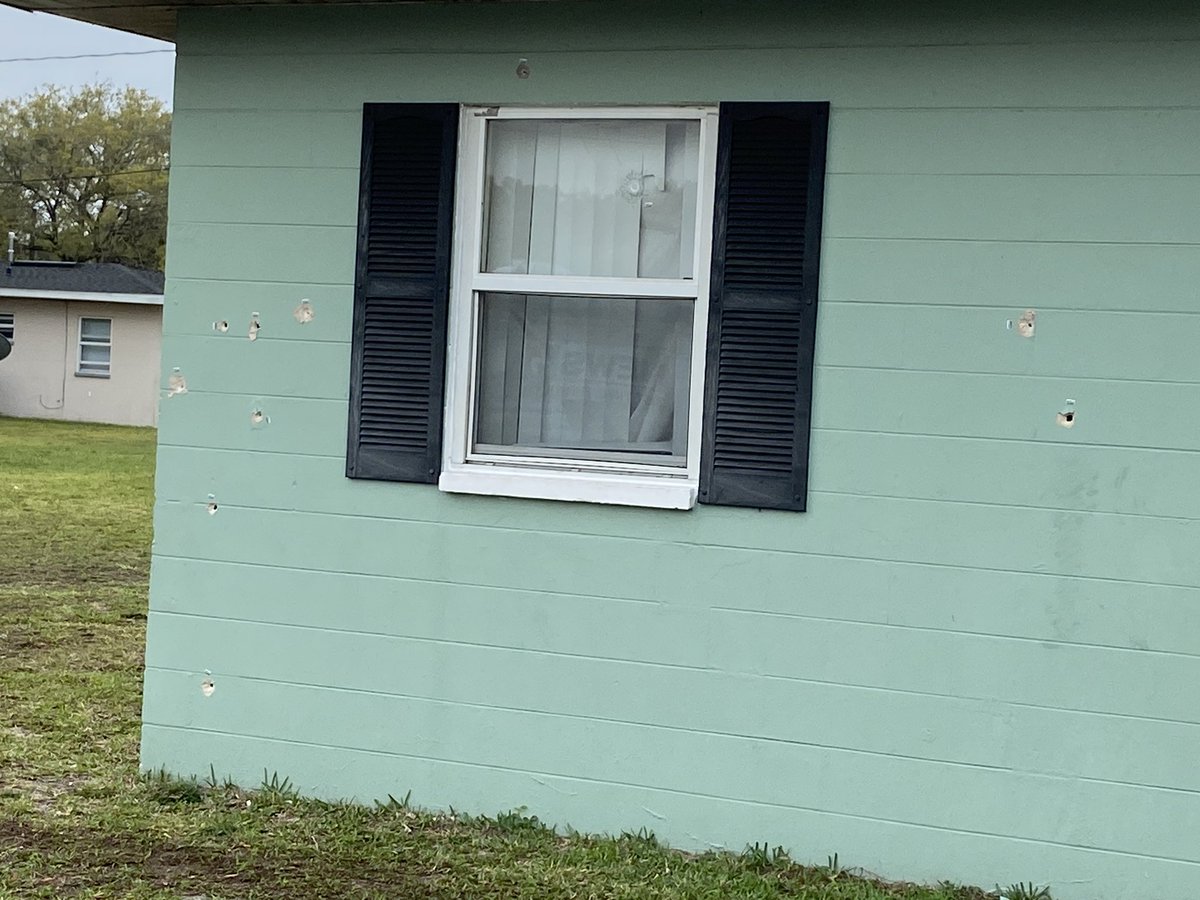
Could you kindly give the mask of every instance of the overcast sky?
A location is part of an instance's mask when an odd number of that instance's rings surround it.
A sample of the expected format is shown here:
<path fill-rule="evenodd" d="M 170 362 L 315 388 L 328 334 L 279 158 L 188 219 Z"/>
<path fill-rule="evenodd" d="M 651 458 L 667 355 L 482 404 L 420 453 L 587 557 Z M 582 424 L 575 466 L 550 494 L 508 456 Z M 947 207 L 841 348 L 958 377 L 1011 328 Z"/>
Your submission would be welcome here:
<path fill-rule="evenodd" d="M 170 104 L 172 95 L 174 55 L 172 44 L 45 14 L 31 13 L 0 5 L 0 98 L 23 96 L 48 83 L 73 86 L 107 80 L 117 87 L 129 85 L 143 88 Z M 87 58 L 23 61 L 31 57 L 137 52 L 152 51 L 172 52 Z"/>

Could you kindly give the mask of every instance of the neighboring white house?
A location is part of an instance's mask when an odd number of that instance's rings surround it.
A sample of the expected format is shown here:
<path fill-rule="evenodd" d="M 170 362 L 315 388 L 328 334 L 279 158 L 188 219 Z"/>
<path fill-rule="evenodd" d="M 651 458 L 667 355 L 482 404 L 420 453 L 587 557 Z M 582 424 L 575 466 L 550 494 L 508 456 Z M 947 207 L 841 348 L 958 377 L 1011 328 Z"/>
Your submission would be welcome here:
<path fill-rule="evenodd" d="M 0 415 L 143 425 L 156 425 L 162 325 L 163 275 L 112 263 L 17 261 L 0 268 L 0 333 L 12 343 L 11 354 L 0 362 Z"/>

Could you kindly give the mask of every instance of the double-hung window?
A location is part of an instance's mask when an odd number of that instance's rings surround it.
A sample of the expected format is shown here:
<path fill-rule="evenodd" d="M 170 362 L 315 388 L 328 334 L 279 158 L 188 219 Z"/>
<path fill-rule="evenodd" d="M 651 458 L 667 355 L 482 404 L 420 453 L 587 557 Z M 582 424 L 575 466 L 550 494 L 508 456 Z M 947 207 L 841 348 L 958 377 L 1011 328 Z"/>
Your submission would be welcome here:
<path fill-rule="evenodd" d="M 793 509 L 804 509 L 826 114 L 825 104 L 725 104 L 715 107 L 577 109 L 479 108 L 416 104 L 366 107 L 347 474 L 353 477 L 434 482 L 444 491 L 683 508 L 702 502 Z"/>
<path fill-rule="evenodd" d="M 76 375 L 80 376 L 109 378 L 111 369 L 112 337 L 112 318 L 82 317 L 79 320 L 79 343 Z"/>
<path fill-rule="evenodd" d="M 469 109 L 460 126 L 457 259 L 451 298 L 446 439 L 440 485 L 446 490 L 691 507 L 698 478 L 716 111 L 700 109 L 617 109 L 586 112 L 506 110 L 480 115 Z"/>

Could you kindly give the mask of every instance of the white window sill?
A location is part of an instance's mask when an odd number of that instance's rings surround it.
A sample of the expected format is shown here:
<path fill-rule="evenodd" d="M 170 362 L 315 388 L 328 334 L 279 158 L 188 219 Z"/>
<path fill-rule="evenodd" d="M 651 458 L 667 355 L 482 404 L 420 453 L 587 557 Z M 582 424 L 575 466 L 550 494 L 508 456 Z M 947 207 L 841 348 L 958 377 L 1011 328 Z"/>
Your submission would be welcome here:
<path fill-rule="evenodd" d="M 437 486 L 444 492 L 597 503 L 643 507 L 687 510 L 694 507 L 697 494 L 697 485 L 683 477 L 634 475 L 614 475 L 599 473 L 561 472 L 481 465 L 461 465 L 442 472 Z"/>

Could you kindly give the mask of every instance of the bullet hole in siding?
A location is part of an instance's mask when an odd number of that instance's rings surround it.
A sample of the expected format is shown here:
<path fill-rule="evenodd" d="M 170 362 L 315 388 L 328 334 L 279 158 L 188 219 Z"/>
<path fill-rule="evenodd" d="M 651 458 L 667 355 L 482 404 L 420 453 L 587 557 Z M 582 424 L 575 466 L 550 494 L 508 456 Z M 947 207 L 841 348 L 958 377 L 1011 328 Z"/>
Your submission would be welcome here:
<path fill-rule="evenodd" d="M 211 677 L 206 677 L 201 682 L 201 693 L 206 697 L 211 697 L 215 690 L 215 683 Z"/>
<path fill-rule="evenodd" d="M 211 515 L 215 515 L 218 509 L 218 505 L 213 494 L 209 494 L 207 500 L 206 506 L 207 512 Z"/>
<path fill-rule="evenodd" d="M 258 334 L 261 327 L 260 320 L 260 314 L 257 312 L 253 312 L 250 322 L 248 332 L 248 337 L 251 342 L 257 340 Z"/>
<path fill-rule="evenodd" d="M 1075 401 L 1072 399 L 1067 399 L 1062 408 L 1056 417 L 1057 424 L 1065 428 L 1072 428 L 1075 423 Z"/>
<path fill-rule="evenodd" d="M 531 71 L 529 63 L 526 58 L 521 58 L 518 63 L 516 69 L 516 75 L 518 79 L 525 80 L 530 77 Z"/>
<path fill-rule="evenodd" d="M 1030 309 L 1024 312 L 1017 322 L 1017 330 L 1019 335 L 1026 338 L 1030 338 L 1034 336 L 1036 313 L 1034 310 Z"/>
<path fill-rule="evenodd" d="M 212 323 L 213 330 L 219 333 L 223 333 L 227 332 L 229 328 L 229 324 L 227 320 L 219 320 Z"/>
<path fill-rule="evenodd" d="M 309 299 L 303 299 L 293 312 L 294 319 L 300 324 L 307 324 L 313 321 L 315 314 Z"/>
<path fill-rule="evenodd" d="M 260 408 L 254 408 L 251 412 L 251 416 L 250 417 L 252 426 L 257 427 L 263 426 L 269 423 L 269 419 Z"/>
<path fill-rule="evenodd" d="M 187 393 L 187 382 L 179 367 L 174 367 L 168 378 L 168 397 Z"/>

